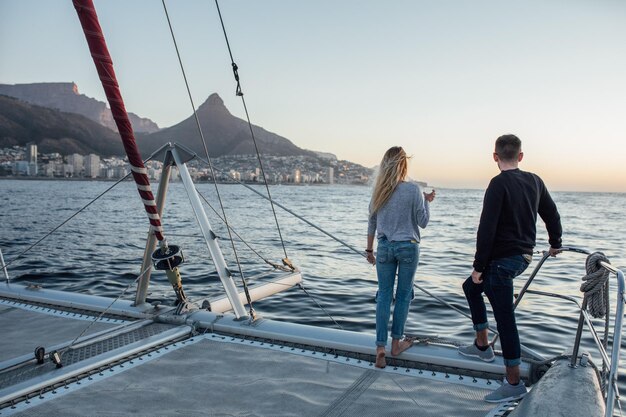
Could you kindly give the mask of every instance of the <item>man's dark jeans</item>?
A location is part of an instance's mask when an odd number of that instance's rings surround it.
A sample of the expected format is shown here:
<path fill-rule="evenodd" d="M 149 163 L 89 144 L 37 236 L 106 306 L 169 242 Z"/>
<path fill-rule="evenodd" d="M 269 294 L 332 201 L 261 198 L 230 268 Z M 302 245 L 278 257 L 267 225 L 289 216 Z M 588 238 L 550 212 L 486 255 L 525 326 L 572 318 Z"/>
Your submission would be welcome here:
<path fill-rule="evenodd" d="M 484 271 L 481 277 L 483 281 L 480 285 L 473 283 L 471 276 L 464 282 L 463 289 L 469 305 L 475 330 L 482 330 L 488 327 L 487 312 L 482 293 L 488 297 L 491 305 L 499 334 L 505 366 L 515 366 L 520 364 L 521 352 L 519 337 L 515 320 L 513 300 L 513 279 L 525 271 L 528 263 L 521 254 L 514 256 L 492 260 Z"/>

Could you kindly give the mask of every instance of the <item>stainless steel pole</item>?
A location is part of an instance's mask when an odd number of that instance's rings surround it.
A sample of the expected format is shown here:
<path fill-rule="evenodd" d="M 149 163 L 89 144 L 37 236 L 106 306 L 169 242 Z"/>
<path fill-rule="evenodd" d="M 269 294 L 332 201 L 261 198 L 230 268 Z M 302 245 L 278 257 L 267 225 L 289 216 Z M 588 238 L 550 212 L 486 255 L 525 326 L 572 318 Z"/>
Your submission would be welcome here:
<path fill-rule="evenodd" d="M 151 275 L 151 269 L 152 261 L 151 256 L 156 247 L 157 240 L 155 234 L 150 230 L 148 234 L 142 265 L 140 273 L 143 273 L 138 283 L 138 285 L 135 300 L 135 305 L 139 305 L 145 303 Z M 158 193 L 156 199 L 157 210 L 160 218 L 162 218 L 163 210 L 165 203 L 171 171 L 171 157 L 167 151 L 159 184 Z"/>
<path fill-rule="evenodd" d="M 606 411 L 605 416 L 609 417 L 613 415 L 614 405 L 617 392 L 616 386 L 617 384 L 617 375 L 619 364 L 619 360 L 621 344 L 622 328 L 624 309 L 624 302 L 625 288 L 624 275 L 621 270 L 617 270 L 613 271 L 617 274 L 618 293 L 615 317 L 614 332 L 611 355 L 611 361 L 608 381 Z"/>
<path fill-rule="evenodd" d="M 237 318 L 244 318 L 248 317 L 247 313 L 239 297 L 238 292 L 231 273 L 227 267 L 216 237 L 211 228 L 211 226 L 203 207 L 186 165 L 185 165 L 180 157 L 175 147 L 170 150 L 179 170 L 180 176 L 189 198 L 195 215 L 208 248 L 229 301 Z"/>

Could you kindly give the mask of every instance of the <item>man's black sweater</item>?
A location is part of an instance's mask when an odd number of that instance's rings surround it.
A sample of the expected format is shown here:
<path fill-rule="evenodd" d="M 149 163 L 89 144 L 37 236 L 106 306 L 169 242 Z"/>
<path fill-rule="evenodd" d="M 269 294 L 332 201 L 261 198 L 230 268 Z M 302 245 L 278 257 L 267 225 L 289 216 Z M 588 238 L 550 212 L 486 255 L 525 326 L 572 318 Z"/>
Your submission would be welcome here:
<path fill-rule="evenodd" d="M 551 247 L 558 249 L 561 245 L 562 230 L 558 210 L 543 182 L 537 175 L 517 169 L 503 171 L 492 179 L 485 193 L 481 217 L 477 235 L 476 253 L 473 265 L 476 271 L 483 272 L 491 260 L 521 254 L 532 254 L 535 245 L 537 214 L 542 218 L 546 225 Z"/>

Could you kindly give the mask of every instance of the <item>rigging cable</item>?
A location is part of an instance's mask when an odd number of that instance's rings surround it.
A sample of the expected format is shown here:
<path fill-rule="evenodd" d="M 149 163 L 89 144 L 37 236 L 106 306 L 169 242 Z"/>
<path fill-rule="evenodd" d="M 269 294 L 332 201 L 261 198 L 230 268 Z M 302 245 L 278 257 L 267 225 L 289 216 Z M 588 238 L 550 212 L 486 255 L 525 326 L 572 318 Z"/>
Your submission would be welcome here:
<path fill-rule="evenodd" d="M 284 266 L 276 264 L 266 259 L 253 248 L 232 228 L 233 233 L 254 253 L 265 262 L 274 268 L 287 272 Z M 320 303 L 317 299 L 308 292 L 302 283 L 299 283 L 298 286 L 309 298 L 313 300 L 316 304 L 339 328 L 343 330 L 343 328 L 325 308 Z M 311 223 L 307 220 L 302 218 L 296 214 L 279 205 L 282 208 L 289 212 L 289 213 L 302 220 L 326 234 L 335 239 L 333 236 Z M 213 211 L 217 215 L 219 219 L 223 221 L 218 212 L 211 205 L 207 199 L 197 190 L 200 196 Z M 246 184 L 236 181 L 240 184 L 248 187 Z M 259 193 L 260 197 L 267 198 L 267 197 Z M 257 193 L 257 190 L 251 189 Z"/>
<path fill-rule="evenodd" d="M 298 283 L 299 287 L 303 290 L 305 294 L 311 298 L 323 312 L 327 314 L 330 319 L 342 330 L 344 330 L 343 328 L 323 306 L 305 289 L 302 283 Z"/>
<path fill-rule="evenodd" d="M 140 278 L 152 269 L 152 266 L 148 266 L 145 270 L 140 273 L 134 280 L 130 282 L 116 298 L 93 320 L 83 330 L 78 336 L 76 336 L 68 346 L 61 350 L 61 357 L 67 352 L 72 349 L 77 340 L 82 337 L 85 333 L 107 313 L 115 303 L 123 297 L 125 293 L 129 290 L 131 286 L 138 282 Z"/>
<path fill-rule="evenodd" d="M 197 113 L 190 89 L 188 80 L 184 68 L 170 19 L 165 0 L 162 0 L 162 3 L 177 56 L 185 84 L 195 120 L 204 149 L 210 168 L 216 192 L 224 220 L 225 224 L 226 224 L 232 247 L 242 281 L 245 294 L 249 307 L 250 315 L 253 320 L 255 317 L 255 313 L 252 304 L 251 298 L 235 245 L 231 232 L 222 200 L 214 173 L 213 167 L 204 136 Z"/>
<path fill-rule="evenodd" d="M 232 230 L 233 232 L 240 240 L 245 245 L 255 254 L 260 258 L 266 263 L 276 269 L 282 270 L 288 273 L 288 271 L 284 266 L 276 264 L 272 262 L 265 258 L 261 255 L 253 248 L 233 229 Z M 318 307 L 341 329 L 343 330 L 343 328 L 325 308 L 320 304 L 318 300 L 309 293 L 301 282 L 298 285 L 301 290 L 311 299 L 315 302 Z M 200 196 L 205 202 L 213 211 L 217 215 L 219 219 L 223 221 L 218 212 L 212 206 L 206 198 L 196 189 L 196 190 Z M 282 285 L 289 286 L 286 284 L 279 284 Z"/>
<path fill-rule="evenodd" d="M 236 91 L 236 95 L 241 98 L 246 116 L 249 129 L 253 141 L 263 180 L 270 203 L 279 236 L 285 257 L 283 261 L 285 265 L 293 268 L 290 261 L 289 261 L 285 245 L 271 195 L 258 147 L 249 115 L 243 92 L 242 91 L 238 71 L 238 67 L 234 60 L 224 23 L 219 5 L 218 0 L 215 0 L 215 2 L 224 36 L 230 57 L 234 77 L 237 84 Z"/>
<path fill-rule="evenodd" d="M 273 204 L 322 233 L 359 255 L 365 258 L 366 254 L 361 250 L 356 249 L 356 248 L 317 225 L 283 205 L 275 201 L 274 200 Z M 422 286 L 414 282 L 414 287 L 418 288 L 421 291 L 466 317 L 471 318 L 468 314 L 439 297 L 435 295 Z M 241 185 L 265 199 L 269 198 L 257 190 L 247 184 L 233 178 L 233 181 Z M 498 334 L 497 329 L 489 327 L 493 333 Z M 225 172 L 219 169 L 215 169 L 221 174 L 225 174 Z M 202 162 L 207 163 L 206 161 L 199 157 L 197 158 Z"/>
<path fill-rule="evenodd" d="M 249 248 L 249 249 L 266 263 L 271 266 L 275 269 L 282 270 L 288 272 L 283 265 L 276 264 L 265 258 L 260 254 L 253 248 L 232 228 L 233 233 L 239 238 L 241 242 Z M 336 326 L 343 330 L 343 327 L 334 318 L 320 303 L 316 298 L 309 293 L 301 282 L 298 285 L 301 290 L 326 314 Z M 196 188 L 196 190 L 200 196 L 204 201 L 213 211 L 217 215 L 219 219 L 223 221 L 223 220 L 217 211 L 212 206 L 206 198 Z M 289 286 L 286 284 L 279 284 L 282 285 Z"/>
<path fill-rule="evenodd" d="M 63 226 L 70 221 L 75 217 L 108 192 L 120 183 L 129 177 L 132 173 L 132 172 L 117 181 L 112 185 L 93 199 L 88 203 L 80 209 L 58 225 L 48 232 L 42 237 L 12 259 L 2 266 L 5 268 L 12 264 L 18 259 L 38 245 L 44 240 L 54 233 Z"/>
<path fill-rule="evenodd" d="M 206 197 L 196 188 L 196 192 L 221 221 L 224 222 L 227 227 L 229 227 L 236 237 L 257 256 L 266 263 L 276 269 L 279 269 L 287 272 L 284 266 L 275 263 L 269 260 L 264 257 L 257 251 L 252 247 L 229 225 L 225 221 L 220 215 L 217 211 L 210 203 Z"/>
<path fill-rule="evenodd" d="M 361 250 L 357 249 L 346 242 L 326 231 L 320 227 L 281 204 L 264 195 L 249 185 L 238 180 L 234 178 L 231 178 L 232 181 L 243 186 L 263 198 L 272 202 L 273 206 L 277 206 L 293 216 L 298 219 L 324 234 L 362 257 L 366 257 L 366 254 Z M 223 171 L 216 168 L 216 171 L 223 175 L 227 174 Z M 202 162 L 207 163 L 206 161 L 199 157 L 198 156 L 198 160 Z"/>

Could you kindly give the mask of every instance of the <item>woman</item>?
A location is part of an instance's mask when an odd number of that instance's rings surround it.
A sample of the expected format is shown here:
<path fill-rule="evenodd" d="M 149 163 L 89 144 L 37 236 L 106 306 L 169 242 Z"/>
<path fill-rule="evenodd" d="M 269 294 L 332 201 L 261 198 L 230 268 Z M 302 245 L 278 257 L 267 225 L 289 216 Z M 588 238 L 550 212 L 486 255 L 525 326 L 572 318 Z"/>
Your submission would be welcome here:
<path fill-rule="evenodd" d="M 391 353 L 394 357 L 412 346 L 413 340 L 406 338 L 402 340 L 404 328 L 413 294 L 414 275 L 418 264 L 420 235 L 419 227 L 425 228 L 429 221 L 429 203 L 435 199 L 435 190 L 428 194 L 422 192 L 417 184 L 405 181 L 408 168 L 408 157 L 402 147 L 391 147 L 385 154 L 381 162 L 369 209 L 368 235 L 366 252 L 368 262 L 376 265 L 378 281 L 378 290 L 376 300 L 376 367 L 383 369 L 386 365 L 385 352 L 388 336 L 388 327 L 396 272 L 398 277 L 391 333 L 392 339 Z M 377 260 L 373 253 L 373 243 L 375 235 L 378 239 Z"/>

